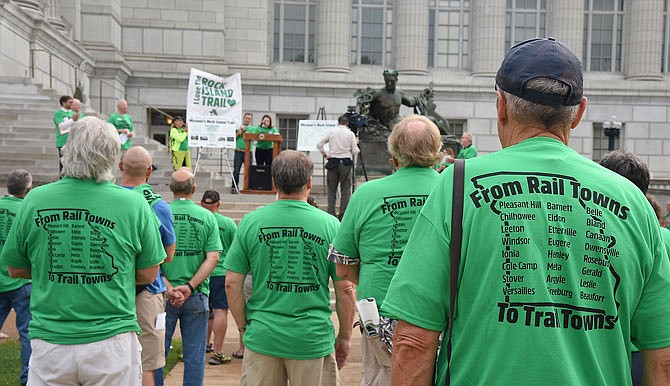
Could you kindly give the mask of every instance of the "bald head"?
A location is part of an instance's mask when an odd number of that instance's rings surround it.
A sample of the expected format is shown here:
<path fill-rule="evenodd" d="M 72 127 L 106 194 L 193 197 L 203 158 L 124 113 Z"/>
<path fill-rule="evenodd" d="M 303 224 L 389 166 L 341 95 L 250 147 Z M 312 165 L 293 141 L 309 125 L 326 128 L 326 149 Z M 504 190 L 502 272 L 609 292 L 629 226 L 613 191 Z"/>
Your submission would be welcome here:
<path fill-rule="evenodd" d="M 119 114 L 123 114 L 122 115 L 126 113 L 128 108 L 128 104 L 126 100 L 122 99 L 117 102 L 117 109 Z"/>
<path fill-rule="evenodd" d="M 190 168 L 183 167 L 172 173 L 171 181 L 169 186 L 175 197 L 180 196 L 191 198 L 191 197 L 195 191 L 195 178 L 193 173 Z"/>
<path fill-rule="evenodd" d="M 120 167 L 124 176 L 128 176 L 136 178 L 147 177 L 147 173 L 151 168 L 152 158 L 149 152 L 144 148 L 140 146 L 134 146 L 127 150 L 123 156 Z"/>
<path fill-rule="evenodd" d="M 440 157 L 441 139 L 439 130 L 435 124 L 426 117 L 418 115 L 410 115 L 399 122 L 394 128 L 388 139 L 388 150 L 395 159 L 400 167 L 412 166 L 431 167 L 436 164 Z"/>

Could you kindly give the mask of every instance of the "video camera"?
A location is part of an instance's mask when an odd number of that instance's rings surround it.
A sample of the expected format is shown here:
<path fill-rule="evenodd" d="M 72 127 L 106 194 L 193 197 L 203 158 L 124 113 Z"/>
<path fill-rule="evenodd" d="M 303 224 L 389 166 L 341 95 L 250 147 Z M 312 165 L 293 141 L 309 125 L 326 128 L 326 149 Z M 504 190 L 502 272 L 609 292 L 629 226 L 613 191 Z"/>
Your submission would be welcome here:
<path fill-rule="evenodd" d="M 347 111 L 344 115 L 348 117 L 348 127 L 355 133 L 353 134 L 358 134 L 358 130 L 363 127 L 367 127 L 367 118 L 365 115 L 361 114 L 356 111 L 356 106 L 348 106 Z"/>

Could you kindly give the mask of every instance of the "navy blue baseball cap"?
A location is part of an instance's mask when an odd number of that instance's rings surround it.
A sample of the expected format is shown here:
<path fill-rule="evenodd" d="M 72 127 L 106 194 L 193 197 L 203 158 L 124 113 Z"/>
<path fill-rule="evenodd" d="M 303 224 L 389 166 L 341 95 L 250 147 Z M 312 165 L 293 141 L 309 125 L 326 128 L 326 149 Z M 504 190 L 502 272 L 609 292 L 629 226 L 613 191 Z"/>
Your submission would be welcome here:
<path fill-rule="evenodd" d="M 496 75 L 496 83 L 497 87 L 509 93 L 531 102 L 554 107 L 565 106 L 573 106 L 581 103 L 583 94 L 583 77 L 582 64 L 569 47 L 553 38 L 537 38 L 524 41 L 513 46 L 507 53 Z M 537 78 L 547 78 L 559 81 L 569 86 L 570 90 L 566 96 L 548 94 L 534 90 L 526 89 L 526 82 Z"/>

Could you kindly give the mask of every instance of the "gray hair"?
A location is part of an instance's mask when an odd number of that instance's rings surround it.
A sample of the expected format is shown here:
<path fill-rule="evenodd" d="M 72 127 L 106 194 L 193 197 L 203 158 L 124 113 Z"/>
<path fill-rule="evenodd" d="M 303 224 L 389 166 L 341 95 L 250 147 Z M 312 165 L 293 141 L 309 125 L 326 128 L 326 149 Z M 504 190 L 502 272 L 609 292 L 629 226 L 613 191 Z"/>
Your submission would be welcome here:
<path fill-rule="evenodd" d="M 183 167 L 172 173 L 171 181 L 169 185 L 170 190 L 175 194 L 191 195 L 193 192 L 193 188 L 195 185 L 195 177 L 192 172 L 190 168 Z"/>
<path fill-rule="evenodd" d="M 293 150 L 284 150 L 272 161 L 272 175 L 275 185 L 279 191 L 288 194 L 300 192 L 305 188 L 313 171 L 313 162 L 308 156 L 301 152 Z"/>
<path fill-rule="evenodd" d="M 563 128 L 569 127 L 572 122 L 578 114 L 580 105 L 554 107 L 531 102 L 509 93 L 502 90 L 507 102 L 508 112 L 522 122 L 533 125 L 546 129 Z M 546 94 L 566 96 L 570 91 L 570 87 L 559 81 L 547 78 L 538 78 L 528 81 L 526 88 Z"/>
<path fill-rule="evenodd" d="M 70 132 L 67 143 L 63 148 L 63 153 L 62 163 L 63 167 L 62 176 L 80 179 L 92 179 L 99 183 L 113 180 L 113 168 L 120 149 L 120 142 L 118 133 L 112 124 L 94 117 L 87 117 L 76 122 Z"/>
<path fill-rule="evenodd" d="M 28 191 L 32 186 L 32 177 L 30 173 L 26 170 L 22 169 L 18 169 L 11 172 L 10 173 L 7 178 L 7 190 L 10 195 L 17 197 L 23 197 Z"/>
<path fill-rule="evenodd" d="M 436 125 L 429 119 L 424 116 L 418 115 L 411 115 L 402 119 L 393 129 L 388 138 L 387 148 L 390 153 L 396 160 L 400 167 L 412 166 L 431 167 L 435 165 L 441 158 L 440 149 L 442 145 L 440 133 Z"/>
<path fill-rule="evenodd" d="M 647 193 L 650 182 L 650 173 L 647 164 L 635 154 L 617 150 L 605 154 L 600 161 L 600 165 L 610 170 L 611 170 L 633 182 L 643 193 Z"/>

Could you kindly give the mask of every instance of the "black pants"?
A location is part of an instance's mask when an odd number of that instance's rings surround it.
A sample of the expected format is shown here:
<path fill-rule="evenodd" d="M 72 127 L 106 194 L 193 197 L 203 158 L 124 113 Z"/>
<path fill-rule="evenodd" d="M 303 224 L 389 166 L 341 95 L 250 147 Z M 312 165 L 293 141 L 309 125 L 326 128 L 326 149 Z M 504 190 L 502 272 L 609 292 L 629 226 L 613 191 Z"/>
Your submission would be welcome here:
<path fill-rule="evenodd" d="M 257 147 L 255 151 L 256 165 L 271 165 L 272 161 L 273 151 L 273 149 L 259 149 Z"/>

